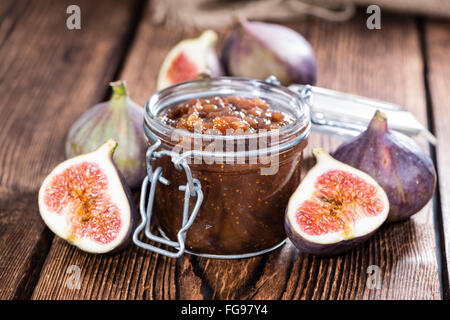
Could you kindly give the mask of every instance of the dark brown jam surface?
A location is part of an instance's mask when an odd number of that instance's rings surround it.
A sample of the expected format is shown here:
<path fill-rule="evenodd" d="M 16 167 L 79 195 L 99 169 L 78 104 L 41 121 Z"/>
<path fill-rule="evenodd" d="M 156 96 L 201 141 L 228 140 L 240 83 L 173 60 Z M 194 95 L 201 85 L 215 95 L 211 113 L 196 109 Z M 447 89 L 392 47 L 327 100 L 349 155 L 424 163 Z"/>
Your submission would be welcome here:
<path fill-rule="evenodd" d="M 293 117 L 283 112 L 275 110 L 264 100 L 257 98 L 251 99 L 239 96 L 224 97 L 216 96 L 212 97 L 199 99 L 194 99 L 168 107 L 159 114 L 160 120 L 173 127 L 180 129 L 185 129 L 191 132 L 195 132 L 213 134 L 235 134 L 256 133 L 262 130 L 268 131 L 278 129 L 294 121 Z"/>

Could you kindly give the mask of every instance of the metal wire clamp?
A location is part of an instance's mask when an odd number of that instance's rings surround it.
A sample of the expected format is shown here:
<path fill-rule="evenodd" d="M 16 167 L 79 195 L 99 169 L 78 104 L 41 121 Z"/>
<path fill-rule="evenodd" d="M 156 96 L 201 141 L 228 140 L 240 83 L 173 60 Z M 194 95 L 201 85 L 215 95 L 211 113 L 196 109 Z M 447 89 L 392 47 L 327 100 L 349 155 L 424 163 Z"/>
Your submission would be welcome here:
<path fill-rule="evenodd" d="M 149 148 L 146 155 L 147 169 L 147 175 L 144 180 L 142 186 L 140 200 L 140 212 L 142 220 L 140 224 L 136 229 L 133 235 L 133 242 L 138 246 L 145 249 L 174 258 L 180 257 L 185 251 L 185 243 L 187 231 L 194 222 L 203 200 L 203 195 L 200 181 L 192 177 L 191 171 L 189 166 L 184 158 L 180 158 L 179 154 L 164 150 L 158 152 L 154 151 L 160 146 L 160 140 Z M 182 225 L 177 234 L 177 241 L 172 241 L 162 237 L 154 235 L 150 230 L 153 207 L 157 183 L 160 182 L 168 186 L 170 182 L 162 176 L 163 168 L 158 166 L 154 171 L 152 165 L 154 161 L 163 156 L 169 156 L 171 157 L 176 169 L 185 171 L 187 179 L 186 185 L 180 185 L 179 190 L 185 192 L 184 200 Z M 175 251 L 170 251 L 144 242 L 139 240 L 139 235 L 143 229 L 147 238 L 157 243 L 164 244 L 177 250 Z M 191 214 L 189 214 L 190 197 L 197 197 L 196 202 Z M 146 203 L 146 196 L 149 183 L 150 187 L 147 204 Z"/>

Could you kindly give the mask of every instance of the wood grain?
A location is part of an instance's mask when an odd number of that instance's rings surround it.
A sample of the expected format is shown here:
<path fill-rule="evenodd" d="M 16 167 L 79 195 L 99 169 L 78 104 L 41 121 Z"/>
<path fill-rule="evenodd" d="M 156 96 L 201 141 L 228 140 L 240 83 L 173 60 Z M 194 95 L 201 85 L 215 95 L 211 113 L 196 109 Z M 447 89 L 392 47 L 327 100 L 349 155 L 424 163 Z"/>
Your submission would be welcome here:
<path fill-rule="evenodd" d="M 103 1 L 3 1 L 0 7 L 0 106 L 0 137 L 2 144 L 0 151 L 0 298 L 28 298 L 31 294 L 52 241 L 53 235 L 42 223 L 37 209 L 37 190 L 43 179 L 56 164 L 64 159 L 64 141 L 67 130 L 79 114 L 98 101 L 105 95 L 107 84 L 115 72 L 121 56 L 121 48 L 127 36 L 127 27 L 131 22 L 132 3 Z M 81 9 L 81 30 L 68 30 L 66 26 L 66 8 L 71 4 L 78 4 Z"/>
<path fill-rule="evenodd" d="M 434 20 L 425 22 L 425 28 L 426 50 L 428 65 L 428 77 L 433 120 L 434 124 L 434 131 L 438 140 L 438 144 L 436 148 L 436 156 L 439 181 L 439 192 L 440 196 L 438 200 L 441 208 L 439 220 L 443 241 L 441 249 L 443 264 L 442 269 L 443 275 L 442 279 L 446 298 L 450 300 L 450 275 L 449 271 L 450 259 L 450 199 L 448 195 L 450 194 L 450 150 L 448 147 L 448 139 L 450 136 L 450 129 L 448 124 L 450 117 L 450 93 L 449 89 L 450 77 L 450 22 Z"/>
<path fill-rule="evenodd" d="M 320 258 L 298 253 L 290 242 L 272 253 L 255 258 L 229 261 L 205 259 L 187 255 L 177 260 L 147 252 L 132 246 L 122 253 L 104 257 L 85 254 L 59 239 L 55 239 L 33 296 L 34 299 L 437 299 L 441 298 L 436 238 L 431 203 L 410 221 L 384 227 L 366 244 L 342 256 L 331 258 Z M 365 28 L 365 16 L 361 12 L 355 19 L 343 24 L 328 23 L 313 19 L 290 25 L 309 39 L 316 52 L 319 63 L 319 85 L 335 89 L 381 99 L 404 105 L 422 121 L 426 123 L 426 109 L 422 61 L 417 28 L 413 18 L 384 14 L 382 30 L 370 31 Z M 149 25 L 148 11 L 140 26 L 120 78 L 127 80 L 134 100 L 143 104 L 155 90 L 155 82 L 160 64 L 170 48 L 184 37 L 193 36 L 181 30 L 166 30 Z M 64 272 L 69 265 L 78 265 L 82 272 L 80 290 L 69 289 L 66 284 L 69 275 Z M 366 286 L 367 276 L 366 270 L 371 264 L 381 267 L 381 289 L 370 289 Z M 322 146 L 332 151 L 340 142 L 334 139 L 313 134 L 309 146 Z M 313 160 L 309 156 L 305 161 L 305 169 L 313 165 Z"/>

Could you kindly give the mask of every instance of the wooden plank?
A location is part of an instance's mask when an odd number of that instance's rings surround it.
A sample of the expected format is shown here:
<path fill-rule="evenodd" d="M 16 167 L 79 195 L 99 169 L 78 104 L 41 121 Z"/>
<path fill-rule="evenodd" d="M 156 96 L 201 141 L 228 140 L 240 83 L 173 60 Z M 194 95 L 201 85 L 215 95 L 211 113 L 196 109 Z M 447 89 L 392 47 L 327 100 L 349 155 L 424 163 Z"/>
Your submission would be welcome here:
<path fill-rule="evenodd" d="M 442 279 L 444 287 L 445 298 L 450 299 L 450 273 L 449 269 L 450 261 L 450 153 L 448 146 L 448 139 L 450 136 L 450 129 L 448 125 L 450 118 L 450 111 L 449 107 L 450 103 L 449 81 L 450 69 L 450 23 L 447 21 L 427 20 L 425 24 L 425 42 L 428 65 L 428 77 L 434 127 L 434 131 L 438 139 L 438 144 L 436 148 L 436 156 L 439 181 L 440 205 L 442 209 L 438 212 L 440 216 L 438 219 L 442 233 L 442 245 L 441 249 L 443 262 L 442 271 L 443 275 Z"/>
<path fill-rule="evenodd" d="M 132 4 L 119 1 L 78 1 L 5 1 L 0 8 L 0 108 L 0 137 L 2 144 L 0 151 L 0 299 L 23 298 L 30 297 L 51 244 L 53 236 L 40 219 L 37 206 L 37 190 L 44 177 L 59 162 L 64 159 L 64 142 L 67 129 L 79 114 L 104 96 L 107 88 L 107 82 L 112 78 L 118 64 L 128 27 L 132 21 L 130 11 Z M 81 30 L 68 30 L 66 26 L 66 7 L 75 3 L 81 7 Z"/>
<path fill-rule="evenodd" d="M 270 254 L 254 258 L 230 261 L 206 259 L 187 255 L 177 260 L 146 252 L 133 246 L 119 254 L 104 257 L 85 254 L 71 247 L 59 239 L 55 240 L 33 297 L 39 299 L 218 299 L 437 299 L 441 297 L 431 204 L 408 222 L 384 227 L 365 245 L 342 256 L 331 258 L 319 258 L 298 253 L 290 243 Z M 313 19 L 291 25 L 309 39 L 316 51 L 320 67 L 319 85 L 349 92 L 387 100 L 407 106 L 422 121 L 426 120 L 425 98 L 422 75 L 422 65 L 418 33 L 413 19 L 392 15 L 383 15 L 383 30 L 371 31 L 365 29 L 365 18 L 362 14 L 351 21 L 341 24 L 328 23 Z M 155 89 L 155 81 L 160 64 L 166 53 L 178 40 L 194 34 L 172 30 L 157 29 L 149 24 L 149 19 L 144 17 L 121 77 L 127 80 L 134 99 L 142 105 Z M 369 289 L 366 285 L 367 275 L 366 270 L 371 264 L 381 267 L 381 290 Z M 81 290 L 69 289 L 66 284 L 68 277 L 65 271 L 69 265 L 78 265 L 81 270 Z M 339 142 L 331 138 L 312 135 L 310 146 L 322 145 L 331 151 Z M 309 156 L 305 162 L 305 167 L 309 167 L 314 163 Z"/>

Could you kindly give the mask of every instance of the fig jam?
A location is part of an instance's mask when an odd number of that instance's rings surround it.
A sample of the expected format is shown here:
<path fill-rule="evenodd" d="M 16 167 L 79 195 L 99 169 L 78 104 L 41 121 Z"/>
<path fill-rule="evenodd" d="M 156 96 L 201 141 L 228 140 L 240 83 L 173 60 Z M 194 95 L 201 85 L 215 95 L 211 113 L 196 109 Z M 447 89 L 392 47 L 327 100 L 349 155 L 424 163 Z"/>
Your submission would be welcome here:
<path fill-rule="evenodd" d="M 159 116 L 162 122 L 179 129 L 185 129 L 191 132 L 197 132 L 213 134 L 234 134 L 257 133 L 263 130 L 268 131 L 278 129 L 294 121 L 293 117 L 283 112 L 275 110 L 265 101 L 257 97 L 252 99 L 239 96 L 224 97 L 216 96 L 212 97 L 199 99 L 192 99 L 188 101 L 174 105 L 164 110 Z"/>
<path fill-rule="evenodd" d="M 194 252 L 212 254 L 242 254 L 260 251 L 274 246 L 284 240 L 285 236 L 283 223 L 285 209 L 290 196 L 300 182 L 302 152 L 306 144 L 306 140 L 278 155 L 277 172 L 272 175 L 261 175 L 260 168 L 271 165 L 253 162 L 239 163 L 189 163 L 193 176 L 201 181 L 204 200 L 194 223 L 187 233 L 186 248 Z M 281 129 L 295 121 L 293 116 L 279 110 L 275 106 L 260 98 L 246 98 L 242 96 L 215 96 L 194 99 L 168 106 L 157 115 L 160 121 L 174 128 L 203 134 L 222 135 L 244 135 L 250 133 L 254 134 Z M 184 194 L 171 185 L 179 186 L 186 183 L 184 172 L 175 170 L 170 158 L 157 159 L 155 164 L 162 167 L 165 178 L 172 182 L 169 186 L 159 186 L 156 192 L 156 212 L 155 219 L 159 227 L 170 239 L 175 240 L 182 223 L 182 215 Z M 190 207 L 192 211 L 194 201 L 191 201 Z"/>
<path fill-rule="evenodd" d="M 169 183 L 158 183 L 155 190 L 152 220 L 162 235 L 176 242 L 178 232 L 186 222 L 183 217 L 185 194 L 179 187 L 187 184 L 189 174 L 200 182 L 203 199 L 196 216 L 186 233 L 185 247 L 189 252 L 219 258 L 233 258 L 254 256 L 277 248 L 285 240 L 284 215 L 289 198 L 300 182 L 303 151 L 307 144 L 310 130 L 309 113 L 297 93 L 280 86 L 257 80 L 226 77 L 185 82 L 158 92 L 147 102 L 144 125 L 149 144 L 157 154 L 153 159 L 149 157 L 153 170 L 161 168 L 162 175 Z M 195 207 L 198 193 L 189 198 L 189 215 Z M 184 160 L 184 170 L 173 166 Z"/>

